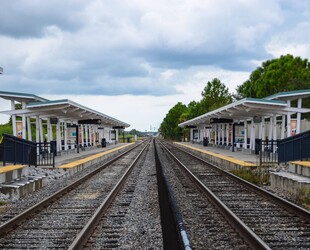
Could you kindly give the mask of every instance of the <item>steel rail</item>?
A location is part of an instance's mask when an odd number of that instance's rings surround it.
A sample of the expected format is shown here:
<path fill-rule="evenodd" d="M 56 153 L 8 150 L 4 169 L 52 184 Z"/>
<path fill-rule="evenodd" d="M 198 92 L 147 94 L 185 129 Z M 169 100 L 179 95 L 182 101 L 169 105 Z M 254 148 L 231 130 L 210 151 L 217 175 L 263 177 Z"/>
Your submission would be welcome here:
<path fill-rule="evenodd" d="M 262 195 L 269 200 L 269 201 L 274 202 L 292 212 L 308 220 L 309 220 L 310 216 L 310 212 L 307 210 L 295 204 L 276 195 L 260 187 L 241 178 L 225 170 L 224 170 L 210 162 L 203 159 L 177 146 L 173 145 L 172 146 L 193 157 L 204 163 L 209 165 L 221 172 L 233 180 L 240 182 L 246 186 L 248 186 L 252 190 L 258 194 Z"/>
<path fill-rule="evenodd" d="M 150 144 L 146 144 L 139 154 L 134 160 L 126 171 L 121 178 L 98 208 L 90 219 L 84 227 L 78 234 L 68 249 L 68 250 L 72 250 L 83 249 L 84 245 L 86 244 L 94 229 L 110 205 L 121 189 L 123 185 L 127 179 L 132 170 L 142 155 L 146 148 L 150 146 Z"/>
<path fill-rule="evenodd" d="M 257 235 L 241 220 L 207 187 L 180 161 L 167 147 L 161 144 L 165 150 L 175 161 L 184 171 L 194 183 L 198 186 L 200 190 L 205 193 L 212 202 L 219 210 L 224 217 L 229 221 L 230 225 L 234 227 L 244 238 L 245 240 L 252 249 L 272 249 Z"/>
<path fill-rule="evenodd" d="M 57 200 L 64 195 L 74 189 L 85 181 L 93 176 L 110 165 L 142 144 L 140 143 L 129 149 L 117 156 L 102 165 L 89 173 L 70 184 L 64 187 L 58 191 L 36 204 L 14 217 L 8 221 L 0 225 L 0 238 L 7 234 L 13 229 L 14 229 L 25 220 L 27 219 L 35 213 L 39 212 L 42 209 L 46 207 L 50 204 Z"/>

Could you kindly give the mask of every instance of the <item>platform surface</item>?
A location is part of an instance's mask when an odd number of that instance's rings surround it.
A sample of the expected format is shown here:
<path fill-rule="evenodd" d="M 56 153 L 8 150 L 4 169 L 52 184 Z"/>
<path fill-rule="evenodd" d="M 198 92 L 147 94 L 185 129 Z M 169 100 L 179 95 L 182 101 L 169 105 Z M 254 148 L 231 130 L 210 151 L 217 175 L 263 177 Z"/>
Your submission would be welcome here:
<path fill-rule="evenodd" d="M 196 148 L 196 149 L 205 151 L 210 154 L 216 157 L 224 159 L 241 165 L 248 166 L 256 166 L 259 162 L 259 155 L 252 154 L 240 151 L 238 151 L 232 152 L 231 150 L 209 146 L 203 146 L 202 144 L 186 142 L 180 142 L 182 143 L 177 143 L 185 146 L 188 147 Z"/>
<path fill-rule="evenodd" d="M 111 144 L 106 146 L 108 147 L 93 148 L 83 151 L 81 149 L 79 153 L 74 152 L 55 157 L 55 167 L 59 167 L 58 168 L 67 164 L 87 158 L 101 153 L 111 151 L 109 150 L 120 148 L 126 145 L 130 145 L 133 143 L 120 143 L 116 144 Z"/>
<path fill-rule="evenodd" d="M 20 164 L 16 164 L 18 165 L 13 165 L 1 166 L 0 169 L 0 174 L 9 172 L 19 169 L 24 168 L 24 166 Z"/>

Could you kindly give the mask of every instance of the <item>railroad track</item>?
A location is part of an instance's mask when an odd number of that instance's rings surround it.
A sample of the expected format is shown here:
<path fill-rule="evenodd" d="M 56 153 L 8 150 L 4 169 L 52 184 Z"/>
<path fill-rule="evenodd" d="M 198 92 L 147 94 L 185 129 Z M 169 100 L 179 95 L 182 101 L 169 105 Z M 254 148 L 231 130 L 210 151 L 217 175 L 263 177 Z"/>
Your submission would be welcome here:
<path fill-rule="evenodd" d="M 149 145 L 148 143 L 131 164 L 118 182 L 87 223 L 74 240 L 68 249 L 72 250 L 75 249 L 81 249 L 85 248 L 90 249 L 116 249 L 122 247 L 123 230 L 126 222 L 126 215 L 134 195 L 136 185 L 142 165 L 138 168 L 134 168 L 137 164 L 137 162 L 143 153 Z"/>
<path fill-rule="evenodd" d="M 101 206 L 102 202 L 109 199 L 112 190 L 116 190 L 116 184 L 121 182 L 120 179 L 126 175 L 140 156 L 142 151 L 146 148 L 145 144 L 140 144 L 106 163 L 80 179 L 69 185 L 30 208 L 6 222 L 0 226 L 0 249 L 20 249 L 24 248 L 31 249 L 54 248 L 67 249 L 73 241 L 75 237 L 83 228 L 88 221 L 93 215 L 97 208 Z"/>
<path fill-rule="evenodd" d="M 220 210 L 222 215 L 226 217 L 246 242 L 254 249 L 310 249 L 310 213 L 307 211 L 268 192 L 210 164 L 196 156 L 170 144 L 165 144 L 163 148 L 182 168 L 191 179 L 199 185 L 201 190 L 209 190 L 209 196 Z M 190 184 L 183 184 L 187 190 L 187 196 L 192 193 L 193 199 L 193 204 L 200 204 L 201 208 L 197 213 L 206 211 L 207 207 L 201 200 L 197 193 L 192 191 Z M 177 172 L 181 170 L 174 170 L 177 175 L 185 175 Z M 190 233 L 190 224 L 186 227 Z M 194 232 L 190 238 L 195 238 Z M 179 177 L 180 179 L 185 177 Z"/>

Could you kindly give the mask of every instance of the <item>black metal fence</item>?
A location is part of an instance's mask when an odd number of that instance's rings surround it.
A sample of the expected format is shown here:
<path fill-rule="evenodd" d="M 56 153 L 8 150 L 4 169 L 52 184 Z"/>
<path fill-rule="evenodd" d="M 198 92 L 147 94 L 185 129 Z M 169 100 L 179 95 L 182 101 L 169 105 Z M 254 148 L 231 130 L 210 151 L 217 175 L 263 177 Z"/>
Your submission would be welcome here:
<path fill-rule="evenodd" d="M 19 138 L 8 134 L 3 134 L 2 142 L 0 145 L 0 160 L 2 160 L 4 166 L 8 163 L 13 164 L 24 164 L 36 166 L 50 166 L 55 167 L 56 143 L 56 141 L 38 143 Z"/>
<path fill-rule="evenodd" d="M 305 159 L 310 158 L 310 130 L 284 139 L 279 141 L 278 148 L 278 162 L 281 163 L 290 161 L 301 160 Z"/>
<path fill-rule="evenodd" d="M 0 157 L 3 162 L 3 165 L 6 165 L 7 163 L 16 164 L 20 164 L 37 165 L 36 162 L 36 143 L 34 142 L 19 138 L 11 135 L 5 134 L 3 134 L 3 137 L 1 147 L 1 152 L 2 150 Z"/>
<path fill-rule="evenodd" d="M 259 155 L 260 165 L 274 163 L 278 163 L 278 140 L 256 140 L 256 149 L 259 148 Z"/>
<path fill-rule="evenodd" d="M 50 143 L 46 142 L 42 142 L 36 143 L 37 147 L 37 165 L 40 166 L 50 166 L 55 167 L 56 146 L 56 141 L 51 141 Z"/>

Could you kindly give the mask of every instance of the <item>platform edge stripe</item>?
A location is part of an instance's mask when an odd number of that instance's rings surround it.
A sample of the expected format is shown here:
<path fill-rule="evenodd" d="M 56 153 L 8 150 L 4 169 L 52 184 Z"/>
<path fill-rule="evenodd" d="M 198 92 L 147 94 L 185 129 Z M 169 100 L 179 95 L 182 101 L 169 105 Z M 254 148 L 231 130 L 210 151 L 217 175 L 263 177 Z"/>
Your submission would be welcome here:
<path fill-rule="evenodd" d="M 58 166 L 57 168 L 67 169 L 72 168 L 98 158 L 105 155 L 109 154 L 126 147 L 132 144 L 127 144 L 119 147 L 115 148 L 90 156 L 87 157 L 82 159 L 62 165 Z"/>
<path fill-rule="evenodd" d="M 310 167 L 310 161 L 293 161 L 288 163 L 298 165 L 302 166 L 309 167 Z"/>
<path fill-rule="evenodd" d="M 178 145 L 182 146 L 198 151 L 215 157 L 218 158 L 228 161 L 232 163 L 234 163 L 242 166 L 249 167 L 256 167 L 257 165 L 253 163 L 246 162 L 238 159 L 232 158 L 218 154 L 205 150 L 204 150 L 187 145 L 177 142 L 172 142 Z"/>
<path fill-rule="evenodd" d="M 20 169 L 26 167 L 23 165 L 10 165 L 6 166 L 0 167 L 0 173 L 4 173 L 15 170 Z"/>

